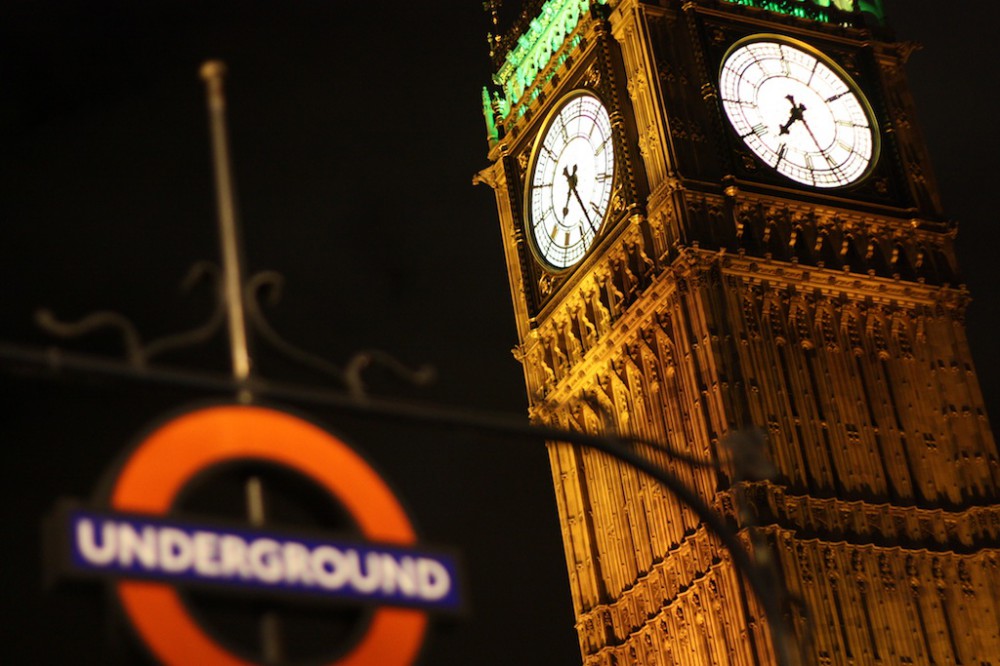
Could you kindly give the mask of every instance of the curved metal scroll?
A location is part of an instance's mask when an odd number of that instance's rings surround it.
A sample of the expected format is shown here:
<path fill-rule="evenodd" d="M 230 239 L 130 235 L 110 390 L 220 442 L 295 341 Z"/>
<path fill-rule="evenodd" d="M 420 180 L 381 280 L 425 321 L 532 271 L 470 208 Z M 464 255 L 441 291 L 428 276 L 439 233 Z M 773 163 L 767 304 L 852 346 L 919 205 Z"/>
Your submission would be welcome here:
<path fill-rule="evenodd" d="M 189 330 L 159 338 L 145 344 L 134 322 L 123 314 L 113 311 L 99 311 L 91 313 L 75 321 L 61 321 L 49 308 L 39 308 L 35 314 L 36 324 L 45 332 L 62 339 L 75 339 L 102 330 L 115 330 L 120 337 L 126 361 L 133 367 L 145 369 L 152 359 L 166 352 L 205 343 L 221 330 L 226 319 L 227 301 L 220 269 L 214 263 L 203 261 L 193 265 L 181 283 L 182 292 L 190 292 L 199 282 L 210 282 L 216 291 L 213 311 L 204 323 Z M 305 351 L 285 339 L 277 332 L 264 315 L 260 299 L 272 306 L 280 301 L 285 278 L 277 271 L 262 271 L 248 279 L 243 290 L 244 306 L 254 332 L 281 354 L 292 361 L 337 380 L 357 399 L 366 398 L 364 370 L 377 366 L 386 369 L 394 377 L 412 386 L 421 387 L 431 383 L 437 374 L 432 366 L 424 365 L 414 368 L 406 365 L 388 353 L 380 350 L 366 350 L 351 356 L 344 369 L 316 354 Z"/>
<path fill-rule="evenodd" d="M 335 378 L 341 382 L 355 399 L 367 398 L 363 376 L 365 370 L 374 366 L 383 367 L 399 380 L 416 387 L 426 386 L 434 380 L 436 373 L 433 367 L 426 365 L 410 368 L 388 353 L 380 350 L 364 350 L 351 357 L 343 369 L 320 356 L 304 350 L 283 338 L 265 317 L 259 298 L 264 298 L 267 305 L 275 305 L 280 301 L 284 284 L 284 277 L 276 271 L 261 271 L 249 278 L 244 291 L 245 306 L 249 321 L 254 331 L 277 351 L 289 359 L 305 367 Z"/>
<path fill-rule="evenodd" d="M 120 334 L 127 362 L 138 368 L 146 368 L 150 359 L 165 352 L 194 345 L 207 341 L 221 328 L 225 315 L 220 272 L 218 267 L 211 263 L 203 261 L 193 265 L 181 283 L 182 292 L 190 292 L 199 282 L 210 282 L 215 286 L 216 296 L 214 310 L 204 323 L 189 330 L 156 339 L 144 345 L 136 325 L 123 314 L 112 311 L 100 311 L 89 314 L 76 321 L 70 322 L 59 320 L 51 310 L 43 307 L 35 312 L 35 323 L 48 334 L 65 339 L 74 339 L 100 330 L 113 329 Z"/>

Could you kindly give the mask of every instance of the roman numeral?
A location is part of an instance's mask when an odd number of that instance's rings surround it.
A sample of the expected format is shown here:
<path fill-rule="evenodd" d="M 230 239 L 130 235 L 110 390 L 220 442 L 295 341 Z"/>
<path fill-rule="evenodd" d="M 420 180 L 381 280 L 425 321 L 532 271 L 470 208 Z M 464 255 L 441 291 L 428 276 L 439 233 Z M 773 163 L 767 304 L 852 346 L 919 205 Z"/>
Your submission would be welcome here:
<path fill-rule="evenodd" d="M 778 158 L 774 166 L 776 168 L 784 158 L 786 154 L 787 150 L 787 145 L 783 143 L 779 145 L 777 154 Z"/>
<path fill-rule="evenodd" d="M 759 123 L 754 125 L 751 131 L 741 135 L 741 138 L 745 138 L 751 135 L 755 134 L 759 136 L 763 136 L 767 134 L 768 130 L 767 126 L 763 123 Z"/>

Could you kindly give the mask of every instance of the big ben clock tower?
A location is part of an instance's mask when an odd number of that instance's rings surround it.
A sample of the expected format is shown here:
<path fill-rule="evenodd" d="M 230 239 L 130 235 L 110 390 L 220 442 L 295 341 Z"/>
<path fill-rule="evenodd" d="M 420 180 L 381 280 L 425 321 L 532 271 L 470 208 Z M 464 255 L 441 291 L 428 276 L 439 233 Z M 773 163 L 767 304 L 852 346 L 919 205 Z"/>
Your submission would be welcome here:
<path fill-rule="evenodd" d="M 619 431 L 659 441 L 718 465 L 692 470 L 651 449 L 643 452 L 682 478 L 758 548 L 768 548 L 791 595 L 788 611 L 805 664 L 1000 664 L 1000 464 L 962 325 L 969 294 L 960 286 L 953 246 L 955 228 L 943 214 L 902 68 L 910 48 L 892 40 L 877 0 L 550 0 L 526 3 L 511 30 L 492 39 L 497 74 L 483 97 L 492 164 L 479 175 L 496 193 L 532 420 L 586 432 Z M 583 663 L 596 665 L 771 664 L 775 659 L 765 616 L 718 542 L 690 512 L 650 479 L 600 453 L 553 442 L 549 450 Z M 770 482 L 743 482 L 734 477 L 719 444 L 729 433 L 745 428 L 762 428 L 777 473 Z M 752 528 L 738 506 L 753 507 Z"/>

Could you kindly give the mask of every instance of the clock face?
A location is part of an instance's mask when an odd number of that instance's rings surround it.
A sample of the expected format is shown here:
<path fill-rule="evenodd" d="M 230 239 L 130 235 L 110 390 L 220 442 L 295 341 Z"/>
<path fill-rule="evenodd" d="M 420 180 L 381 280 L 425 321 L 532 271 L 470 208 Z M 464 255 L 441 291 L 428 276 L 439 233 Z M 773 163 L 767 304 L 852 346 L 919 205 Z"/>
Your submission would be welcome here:
<path fill-rule="evenodd" d="M 720 76 L 720 91 L 724 109 L 734 129 L 747 146 L 768 165 L 793 181 L 820 188 L 834 188 L 849 185 L 865 176 L 877 153 L 877 132 L 870 108 L 855 84 L 835 65 L 804 47 L 778 41 L 757 40 L 737 46 L 725 59 Z"/>
<path fill-rule="evenodd" d="M 527 207 L 526 215 L 536 253 L 548 267 L 559 271 L 577 263 L 591 246 L 601 227 L 609 207 L 614 177 L 615 159 L 610 118 L 606 108 L 598 98 L 589 92 L 572 93 L 559 107 L 546 124 L 534 148 L 526 195 Z"/>

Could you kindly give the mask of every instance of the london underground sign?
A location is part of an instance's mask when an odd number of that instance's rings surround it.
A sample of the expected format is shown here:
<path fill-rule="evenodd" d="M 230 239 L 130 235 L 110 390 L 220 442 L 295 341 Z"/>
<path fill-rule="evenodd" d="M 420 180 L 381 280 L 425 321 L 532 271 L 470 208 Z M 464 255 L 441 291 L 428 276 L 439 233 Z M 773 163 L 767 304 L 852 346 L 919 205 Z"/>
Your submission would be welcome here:
<path fill-rule="evenodd" d="M 458 611 L 454 558 L 406 549 L 382 547 L 259 530 L 225 528 L 188 522 L 157 520 L 145 516 L 99 512 L 78 508 L 67 509 L 60 523 L 69 529 L 68 562 L 76 574 L 140 578 L 167 582 L 318 596 L 411 606 L 433 610 Z"/>
<path fill-rule="evenodd" d="M 191 585 L 265 594 L 322 597 L 360 602 L 376 606 L 363 635 L 346 654 L 329 664 L 339 666 L 412 664 L 421 648 L 430 612 L 456 613 L 461 605 L 458 570 L 454 556 L 415 547 L 417 536 L 401 505 L 386 483 L 359 455 L 335 436 L 294 415 L 261 406 L 219 405 L 185 413 L 155 430 L 134 449 L 114 478 L 106 507 L 63 506 L 51 522 L 59 573 L 79 577 L 112 577 L 120 604 L 143 642 L 164 664 L 250 664 L 214 638 L 189 611 L 176 588 Z M 217 466 L 233 463 L 261 463 L 295 472 L 339 503 L 358 527 L 361 539 L 344 539 L 334 535 L 216 524 L 175 518 L 170 513 L 182 491 L 196 477 Z"/>

